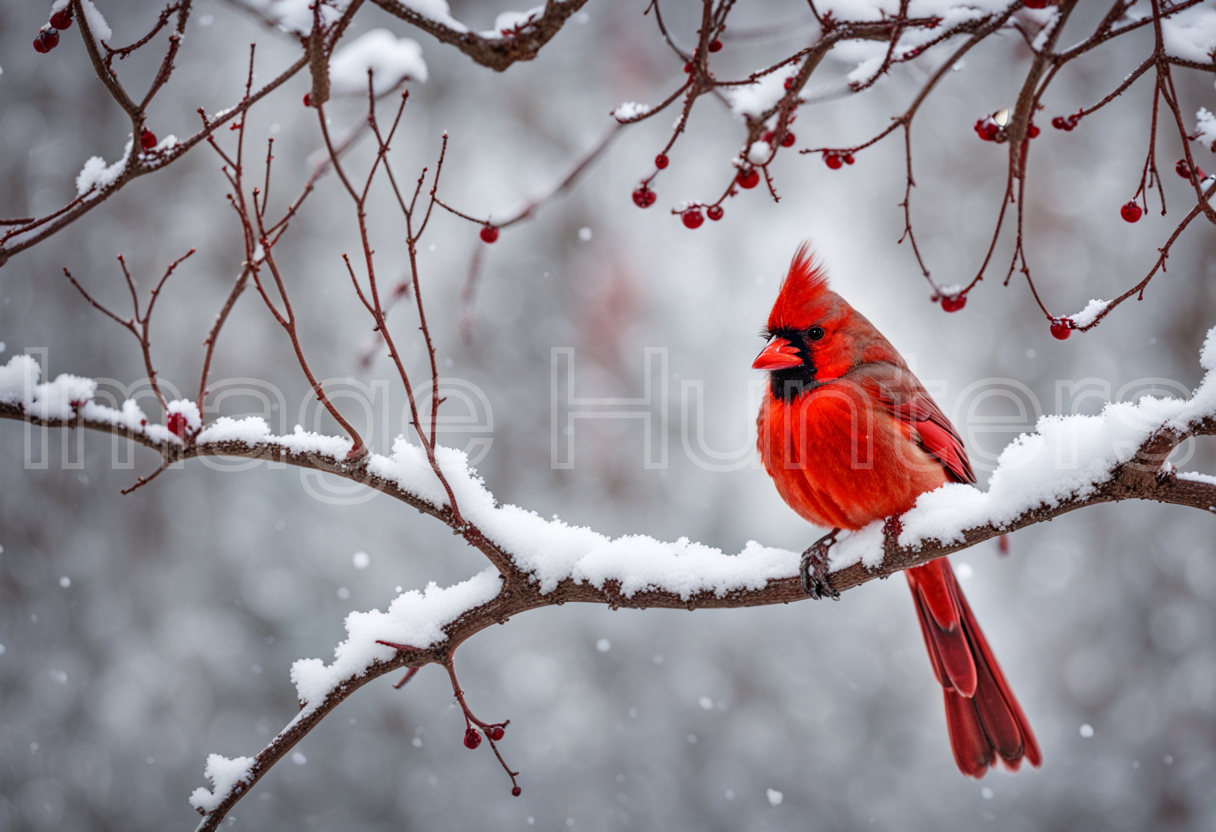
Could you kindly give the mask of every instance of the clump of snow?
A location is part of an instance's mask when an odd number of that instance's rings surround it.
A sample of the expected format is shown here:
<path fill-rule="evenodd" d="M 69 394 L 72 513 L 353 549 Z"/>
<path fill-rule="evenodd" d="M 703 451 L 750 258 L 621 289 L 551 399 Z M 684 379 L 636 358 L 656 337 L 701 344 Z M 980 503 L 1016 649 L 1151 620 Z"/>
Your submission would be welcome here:
<path fill-rule="evenodd" d="M 307 35 L 312 29 L 313 19 L 312 0 L 243 0 L 246 4 L 260 11 L 277 24 L 283 31 Z M 321 24 L 326 27 L 338 20 L 349 5 L 349 0 L 325 0 L 320 7 Z"/>
<path fill-rule="evenodd" d="M 1200 142 L 1207 147 L 1213 152 L 1216 152 L 1216 117 L 1209 111 L 1205 108 L 1200 108 L 1196 114 L 1197 128 L 1196 140 Z"/>
<path fill-rule="evenodd" d="M 1091 325 L 1109 306 L 1111 302 L 1098 299 L 1091 299 L 1085 308 L 1076 314 L 1069 316 L 1073 323 L 1074 327 L 1081 328 Z"/>
<path fill-rule="evenodd" d="M 204 787 L 197 788 L 190 796 L 189 801 L 191 806 L 203 812 L 215 811 L 225 799 L 240 787 L 247 784 L 251 776 L 251 770 L 255 760 L 251 757 L 227 758 L 218 754 L 209 754 L 203 775 L 212 782 L 213 787 L 210 791 Z"/>
<path fill-rule="evenodd" d="M 91 0 L 82 0 L 82 8 L 88 25 L 94 37 L 102 41 L 108 41 L 112 36 L 112 31 L 104 17 Z M 59 10 L 53 7 L 52 12 Z"/>
<path fill-rule="evenodd" d="M 51 382 L 38 383 L 41 371 L 36 361 L 29 355 L 13 356 L 7 364 L 0 368 L 0 402 L 19 405 L 27 413 L 41 420 L 68 420 L 73 418 L 77 409 L 92 398 L 97 386 L 95 380 L 63 373 Z"/>
<path fill-rule="evenodd" d="M 274 435 L 263 417 L 254 416 L 238 419 L 220 417 L 206 427 L 195 439 L 200 443 L 238 442 L 253 447 L 262 444 L 278 445 L 296 453 L 324 455 L 341 462 L 353 447 L 353 442 L 347 437 L 329 436 L 307 431 L 297 424 L 292 435 Z"/>
<path fill-rule="evenodd" d="M 125 168 L 131 153 L 134 143 L 133 136 L 127 140 L 121 159 L 112 164 L 107 166 L 105 160 L 99 156 L 94 156 L 88 159 L 76 179 L 76 184 L 78 196 L 82 196 L 95 189 L 103 189 L 112 184 L 120 175 Z"/>
<path fill-rule="evenodd" d="M 422 57 L 420 44 L 410 38 L 398 38 L 387 29 L 379 28 L 367 32 L 336 51 L 331 58 L 329 71 L 331 88 L 334 94 L 366 94 L 368 82 L 368 70 L 372 72 L 373 93 L 380 95 L 392 89 L 404 79 L 423 81 L 427 80 L 427 66 Z"/>
<path fill-rule="evenodd" d="M 759 165 L 763 164 L 768 160 L 772 153 L 772 147 L 768 142 L 762 141 L 757 141 L 749 147 L 747 154 L 748 161 L 755 165 Z"/>
<path fill-rule="evenodd" d="M 443 628 L 466 612 L 492 600 L 500 592 L 501 580 L 496 569 L 488 568 L 466 581 L 451 587 L 441 588 L 431 582 L 423 592 L 409 591 L 397 597 L 387 611 L 351 612 L 346 619 L 348 638 L 335 649 L 335 661 L 327 666 L 321 659 L 303 659 L 292 664 L 291 675 L 302 709 L 297 719 L 314 711 L 337 686 L 349 678 L 361 676 L 376 660 L 387 661 L 393 657 L 396 649 L 375 643 L 382 640 L 425 649 L 446 639 Z"/>
<path fill-rule="evenodd" d="M 795 65 L 764 76 L 750 84 L 736 87 L 726 87 L 721 90 L 735 115 L 744 118 L 757 118 L 767 111 L 773 108 L 786 92 L 785 85 L 786 79 L 797 74 L 799 67 Z"/>
<path fill-rule="evenodd" d="M 619 122 L 624 122 L 641 117 L 651 112 L 651 107 L 645 104 L 634 102 L 625 102 L 612 111 L 610 115 Z"/>
<path fill-rule="evenodd" d="M 125 428 L 133 432 L 141 432 L 147 425 L 147 416 L 134 399 L 128 399 L 123 402 L 121 409 L 115 409 L 92 401 L 86 402 L 81 411 L 82 418 L 92 421 L 104 422 Z"/>
<path fill-rule="evenodd" d="M 1170 56 L 1200 63 L 1209 63 L 1216 48 L 1216 9 L 1199 6 L 1161 20 L 1162 39 L 1165 50 Z"/>

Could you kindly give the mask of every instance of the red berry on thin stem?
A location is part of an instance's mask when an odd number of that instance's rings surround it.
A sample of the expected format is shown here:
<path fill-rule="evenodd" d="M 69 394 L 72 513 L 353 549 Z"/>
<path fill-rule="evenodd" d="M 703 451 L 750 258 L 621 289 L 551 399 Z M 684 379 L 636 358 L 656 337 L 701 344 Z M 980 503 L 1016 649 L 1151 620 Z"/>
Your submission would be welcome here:
<path fill-rule="evenodd" d="M 787 148 L 793 146 L 796 140 L 795 134 L 791 132 L 787 132 L 783 138 L 781 142 L 782 146 Z"/>
<path fill-rule="evenodd" d="M 1041 133 L 1040 128 L 1033 124 L 1028 126 L 1028 136 L 1032 139 L 1037 137 Z"/>
<path fill-rule="evenodd" d="M 655 159 L 655 163 L 656 167 L 660 169 L 664 169 L 668 166 L 669 162 L 668 157 L 664 154 L 658 154 Z"/>
<path fill-rule="evenodd" d="M 833 153 L 828 153 L 826 150 L 823 155 L 825 163 L 829 168 L 834 170 L 838 169 L 842 166 L 843 162 L 840 156 Z"/>
<path fill-rule="evenodd" d="M 1052 319 L 1050 327 L 1051 334 L 1058 340 L 1064 340 L 1069 339 L 1073 325 L 1072 320 L 1068 318 Z"/>
<path fill-rule="evenodd" d="M 59 36 L 57 30 L 53 28 L 43 28 L 36 37 L 33 42 L 34 50 L 40 53 L 45 53 L 56 47 L 59 41 Z"/>
<path fill-rule="evenodd" d="M 686 210 L 681 214 L 683 223 L 688 229 L 695 229 L 701 226 L 704 221 L 704 217 L 699 208 L 694 207 Z"/>
<path fill-rule="evenodd" d="M 488 732 L 489 737 L 496 742 L 502 740 L 505 734 L 505 729 L 501 726 L 493 726 Z"/>
<path fill-rule="evenodd" d="M 795 80 L 793 77 L 791 77 L 784 80 L 784 89 L 788 91 L 792 88 Z"/>
<path fill-rule="evenodd" d="M 152 131 L 145 129 L 142 133 L 140 139 L 140 145 L 145 150 L 149 150 L 153 148 L 157 145 L 157 138 Z"/>
<path fill-rule="evenodd" d="M 307 107 L 311 107 L 311 94 L 306 92 L 303 98 L 303 104 Z"/>
<path fill-rule="evenodd" d="M 72 23 L 71 8 L 65 8 L 51 15 L 49 22 L 51 26 L 57 29 L 62 30 L 69 28 Z"/>
<path fill-rule="evenodd" d="M 848 165 L 853 165 L 855 160 L 851 153 L 846 153 L 843 157 L 843 161 Z"/>
<path fill-rule="evenodd" d="M 713 221 L 718 221 L 724 216 L 724 211 L 722 207 L 718 205 L 708 207 L 706 212 L 709 219 Z"/>
<path fill-rule="evenodd" d="M 737 175 L 736 180 L 741 187 L 745 189 L 751 189 L 757 186 L 760 180 L 760 174 L 753 168 L 741 169 Z"/>
<path fill-rule="evenodd" d="M 1123 205 L 1120 212 L 1123 219 L 1129 223 L 1136 223 L 1141 217 L 1143 212 L 1139 205 L 1133 200 Z"/>
<path fill-rule="evenodd" d="M 647 208 L 654 204 L 657 198 L 656 194 L 644 185 L 633 192 L 632 197 L 635 204 L 640 208 Z"/>
<path fill-rule="evenodd" d="M 480 744 L 482 739 L 481 735 L 476 728 L 470 726 L 467 729 L 464 738 L 464 745 L 471 750 L 476 749 Z"/>
<path fill-rule="evenodd" d="M 521 795 L 522 791 L 521 787 L 517 786 L 512 787 L 511 794 L 516 797 Z"/>
<path fill-rule="evenodd" d="M 499 236 L 499 230 L 495 227 L 487 225 L 480 230 L 480 237 L 482 241 L 488 244 L 496 242 Z"/>
<path fill-rule="evenodd" d="M 693 70 L 693 65 L 690 61 L 684 65 L 684 73 L 691 73 Z"/>
<path fill-rule="evenodd" d="M 1190 179 L 1190 170 L 1185 158 L 1177 160 L 1175 170 L 1179 176 L 1185 179 Z"/>
<path fill-rule="evenodd" d="M 714 39 L 708 46 L 709 52 L 715 53 L 721 50 L 723 46 L 722 42 L 718 39 Z"/>
<path fill-rule="evenodd" d="M 941 298 L 941 306 L 944 311 L 950 313 L 958 311 L 964 308 L 966 304 L 966 295 L 961 294 L 953 296 L 945 296 Z"/>

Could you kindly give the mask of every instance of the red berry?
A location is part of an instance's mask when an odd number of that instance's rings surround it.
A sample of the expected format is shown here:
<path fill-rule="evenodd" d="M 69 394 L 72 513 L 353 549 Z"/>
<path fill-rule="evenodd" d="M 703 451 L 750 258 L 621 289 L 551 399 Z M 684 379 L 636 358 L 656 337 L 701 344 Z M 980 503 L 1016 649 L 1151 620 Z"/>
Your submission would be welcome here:
<path fill-rule="evenodd" d="M 185 415 L 179 412 L 174 412 L 169 414 L 167 422 L 167 427 L 169 431 L 180 438 L 184 438 L 187 430 L 187 421 Z"/>
<path fill-rule="evenodd" d="M 477 730 L 477 729 L 471 726 L 467 728 L 464 738 L 464 745 L 470 750 L 475 749 L 479 746 L 482 740 L 481 734 Z"/>
<path fill-rule="evenodd" d="M 1123 205 L 1120 212 L 1123 219 L 1129 223 L 1136 223 L 1141 217 L 1143 212 L 1139 205 L 1134 200 Z"/>
<path fill-rule="evenodd" d="M 494 726 L 489 730 L 488 735 L 491 739 L 497 742 L 503 739 L 505 732 L 504 728 L 501 726 Z"/>
<path fill-rule="evenodd" d="M 1064 340 L 1069 339 L 1073 325 L 1072 320 L 1068 318 L 1053 319 L 1050 326 L 1051 333 L 1056 339 Z"/>
<path fill-rule="evenodd" d="M 693 65 L 690 61 L 684 65 L 684 73 L 691 73 L 693 70 Z"/>
<path fill-rule="evenodd" d="M 759 184 L 760 176 L 758 172 L 753 168 L 739 170 L 736 180 L 741 187 L 745 189 L 750 189 L 755 187 Z"/>
<path fill-rule="evenodd" d="M 846 153 L 843 157 L 843 161 L 848 165 L 853 165 L 855 160 L 851 153 Z"/>
<path fill-rule="evenodd" d="M 1066 122 L 1065 118 L 1061 116 L 1057 116 L 1052 119 L 1052 126 L 1057 129 L 1064 130 L 1069 129 Z"/>
<path fill-rule="evenodd" d="M 51 26 L 57 29 L 62 30 L 69 28 L 72 23 L 71 8 L 65 8 L 51 15 L 49 22 Z"/>
<path fill-rule="evenodd" d="M 1044 9 L 1047 5 L 1047 0 L 1024 0 L 1024 7 L 1031 9 Z"/>
<path fill-rule="evenodd" d="M 56 28 L 44 28 L 38 34 L 33 43 L 34 49 L 40 53 L 45 53 L 56 47 L 59 41 L 59 36 Z"/>
<path fill-rule="evenodd" d="M 149 150 L 153 148 L 157 145 L 157 138 L 152 131 L 145 129 L 142 133 L 140 139 L 140 145 L 145 150 Z"/>
<path fill-rule="evenodd" d="M 720 205 L 713 205 L 708 208 L 706 212 L 709 219 L 713 221 L 718 221 L 724 216 L 724 211 Z"/>
<path fill-rule="evenodd" d="M 682 217 L 683 224 L 690 229 L 695 229 L 701 226 L 705 220 L 699 208 L 694 207 L 683 212 Z"/>
<path fill-rule="evenodd" d="M 834 170 L 838 169 L 842 166 L 843 162 L 840 156 L 824 151 L 824 160 L 828 167 Z"/>
<path fill-rule="evenodd" d="M 719 51 L 724 47 L 720 40 L 715 39 L 709 43 L 708 49 L 711 53 L 715 53 Z"/>
<path fill-rule="evenodd" d="M 771 145 L 773 141 L 775 135 L 773 131 L 767 131 L 762 135 L 761 140 L 764 142 Z"/>
<path fill-rule="evenodd" d="M 303 104 L 307 107 L 311 107 L 311 94 L 306 92 L 303 98 Z"/>
<path fill-rule="evenodd" d="M 520 796 L 522 792 L 522 788 L 518 786 L 514 786 L 511 791 L 511 794 L 516 797 Z"/>
<path fill-rule="evenodd" d="M 488 244 L 496 242 L 499 236 L 499 230 L 495 227 L 488 225 L 481 229 L 480 233 L 480 237 L 482 241 Z"/>
<path fill-rule="evenodd" d="M 941 300 L 941 306 L 944 311 L 952 313 L 963 309 L 966 304 L 966 294 L 960 294 L 952 296 L 944 296 Z"/>
<path fill-rule="evenodd" d="M 796 140 L 795 134 L 791 132 L 787 132 L 780 143 L 784 147 L 789 147 L 793 146 Z"/>
<path fill-rule="evenodd" d="M 664 154 L 658 154 L 655 159 L 655 163 L 656 167 L 660 169 L 664 169 L 668 166 L 669 162 L 668 157 Z"/>
<path fill-rule="evenodd" d="M 1190 179 L 1190 170 L 1185 158 L 1177 160 L 1175 170 L 1179 176 L 1185 179 Z"/>
<path fill-rule="evenodd" d="M 633 192 L 632 196 L 635 204 L 640 208 L 647 208 L 654 204 L 657 198 L 656 194 L 644 185 Z"/>
<path fill-rule="evenodd" d="M 784 80 L 784 89 L 788 91 L 791 89 L 794 83 L 794 79 L 795 78 L 791 77 Z"/>
<path fill-rule="evenodd" d="M 1032 124 L 1028 128 L 1028 136 L 1032 139 L 1037 137 L 1041 131 L 1036 125 Z"/>

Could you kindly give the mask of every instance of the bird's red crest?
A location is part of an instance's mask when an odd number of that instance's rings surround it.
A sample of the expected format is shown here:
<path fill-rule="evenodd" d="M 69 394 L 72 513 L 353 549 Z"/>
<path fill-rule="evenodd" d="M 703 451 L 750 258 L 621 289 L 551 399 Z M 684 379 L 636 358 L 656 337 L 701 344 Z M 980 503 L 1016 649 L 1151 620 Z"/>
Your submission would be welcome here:
<path fill-rule="evenodd" d="M 825 305 L 830 305 L 828 279 L 825 269 L 816 260 L 810 250 L 809 243 L 804 242 L 796 252 L 769 317 L 768 328 L 772 332 L 782 328 L 801 328 L 815 322 L 814 319 L 823 314 Z"/>

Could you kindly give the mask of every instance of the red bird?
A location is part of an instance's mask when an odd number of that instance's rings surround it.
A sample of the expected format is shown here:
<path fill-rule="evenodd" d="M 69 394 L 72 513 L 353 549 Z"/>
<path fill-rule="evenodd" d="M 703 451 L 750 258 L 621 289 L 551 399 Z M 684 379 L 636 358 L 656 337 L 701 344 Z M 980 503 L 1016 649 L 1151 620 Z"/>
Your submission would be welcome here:
<path fill-rule="evenodd" d="M 976 482 L 959 434 L 886 338 L 864 317 L 833 291 L 804 244 L 797 252 L 771 312 L 765 334 L 769 341 L 752 366 L 770 373 L 770 384 L 758 414 L 758 451 L 784 502 L 810 523 L 834 529 L 802 555 L 803 586 L 811 596 L 838 595 L 828 584 L 827 551 L 841 529 L 857 530 L 876 520 L 895 517 L 911 508 L 919 495 L 949 482 Z M 1017 770 L 1024 759 L 1037 768 L 1042 758 L 1032 731 L 964 597 L 948 560 L 943 557 L 906 571 L 933 671 L 942 687 L 951 745 L 958 766 L 965 775 L 981 778 L 999 757 L 1009 770 Z"/>

